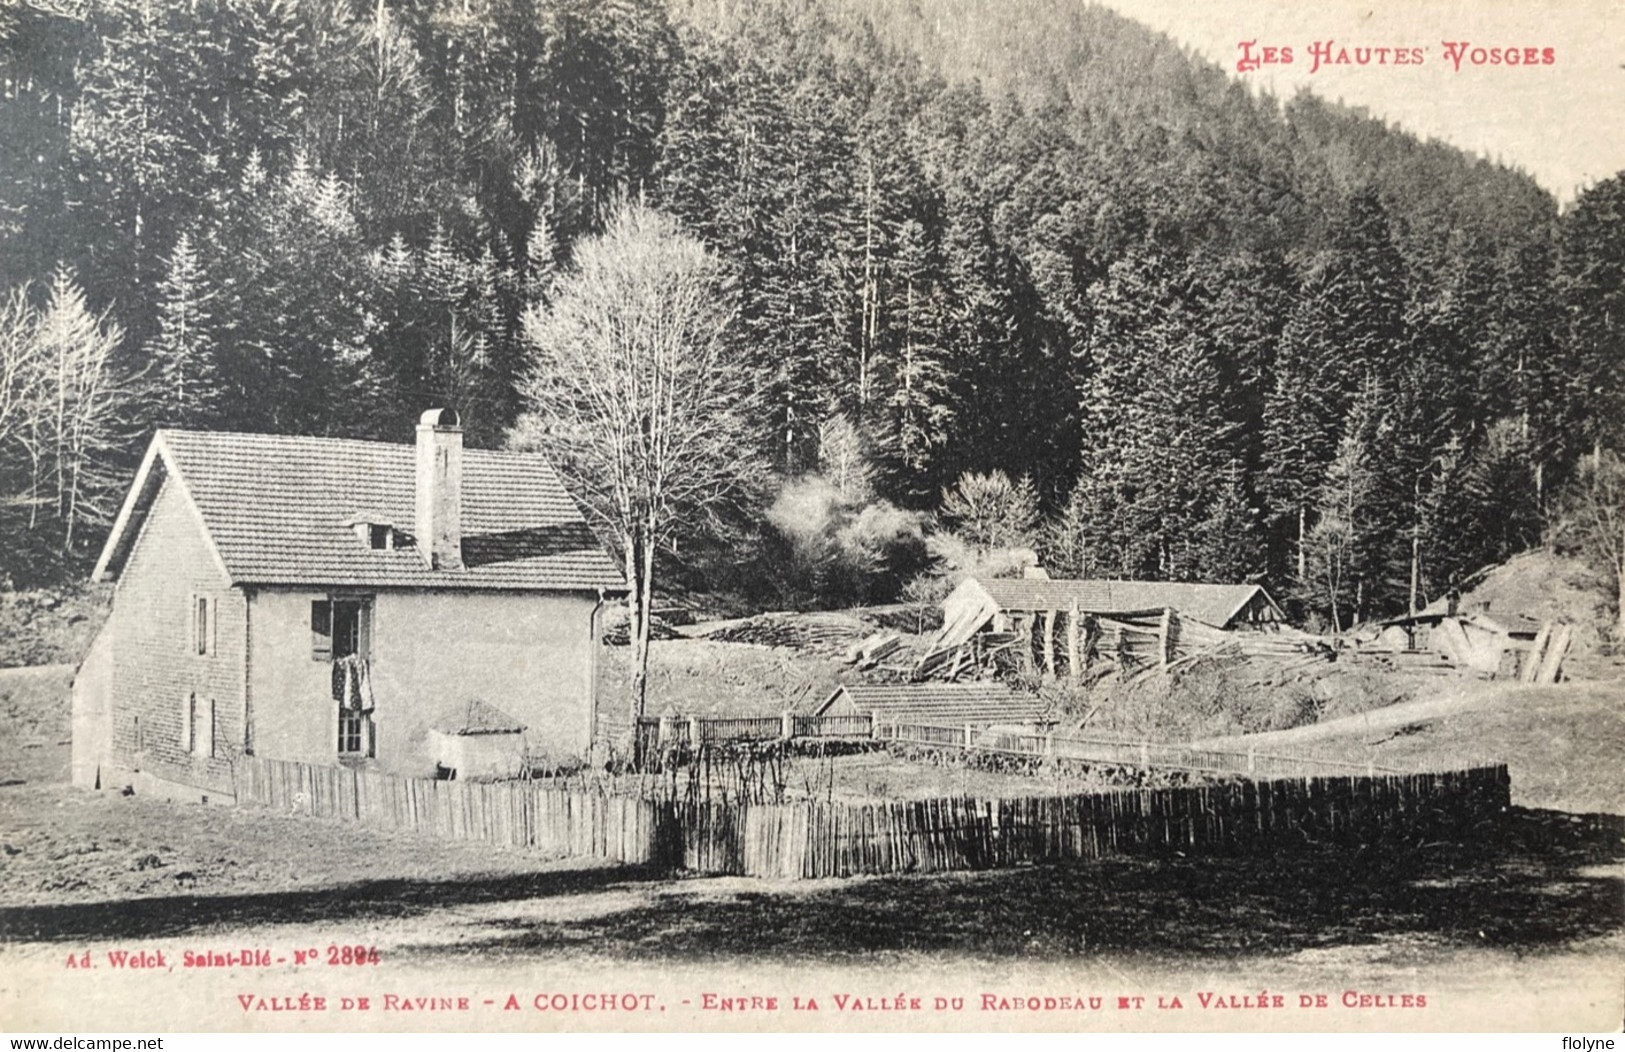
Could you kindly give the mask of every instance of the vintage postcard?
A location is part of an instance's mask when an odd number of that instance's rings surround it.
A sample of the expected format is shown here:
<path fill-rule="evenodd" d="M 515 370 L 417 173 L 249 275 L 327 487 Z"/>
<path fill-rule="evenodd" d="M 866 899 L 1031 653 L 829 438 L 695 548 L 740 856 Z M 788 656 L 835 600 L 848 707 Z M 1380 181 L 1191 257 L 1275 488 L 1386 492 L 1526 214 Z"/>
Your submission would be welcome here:
<path fill-rule="evenodd" d="M 1618 2 L 1046 0 L 9 0 L 0 10 L 0 1028 L 10 1033 L 670 1031 L 1618 1031 L 1625 1019 L 1625 12 Z"/>

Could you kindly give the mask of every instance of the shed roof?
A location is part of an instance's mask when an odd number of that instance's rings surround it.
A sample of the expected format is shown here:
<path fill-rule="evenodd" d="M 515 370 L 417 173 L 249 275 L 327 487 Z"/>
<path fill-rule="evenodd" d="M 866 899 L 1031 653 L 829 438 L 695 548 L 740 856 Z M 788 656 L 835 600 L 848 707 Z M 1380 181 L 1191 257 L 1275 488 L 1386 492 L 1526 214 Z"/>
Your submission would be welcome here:
<path fill-rule="evenodd" d="M 1032 611 L 1069 609 L 1075 601 L 1081 611 L 1096 613 L 1131 612 L 1173 608 L 1185 616 L 1218 627 L 1226 627 L 1259 595 L 1282 621 L 1286 617 L 1259 584 L 1219 584 L 1071 579 L 1012 579 L 976 577 L 972 580 L 1003 610 Z"/>
<path fill-rule="evenodd" d="M 165 476 L 174 479 L 197 512 L 226 576 L 235 584 L 546 590 L 625 591 L 624 578 L 600 545 L 548 460 L 538 453 L 464 450 L 462 483 L 462 570 L 430 569 L 406 533 L 393 549 L 372 549 L 349 526 L 361 512 L 379 522 L 415 523 L 415 446 L 407 444 L 279 435 L 161 430 L 156 433 L 95 570 L 96 580 L 119 573 Z"/>
<path fill-rule="evenodd" d="M 1037 696 L 1016 690 L 999 683 L 911 683 L 907 684 L 848 684 L 837 688 L 816 711 L 821 715 L 827 713 L 844 699 L 859 713 L 879 713 L 882 719 L 903 723 L 956 726 L 971 723 L 1029 722 L 1043 717 L 1048 712 L 1048 705 Z"/>
<path fill-rule="evenodd" d="M 495 706 L 483 700 L 475 699 L 462 706 L 447 712 L 431 723 L 431 729 L 447 734 L 463 736 L 470 735 L 523 733 L 525 726 Z"/>

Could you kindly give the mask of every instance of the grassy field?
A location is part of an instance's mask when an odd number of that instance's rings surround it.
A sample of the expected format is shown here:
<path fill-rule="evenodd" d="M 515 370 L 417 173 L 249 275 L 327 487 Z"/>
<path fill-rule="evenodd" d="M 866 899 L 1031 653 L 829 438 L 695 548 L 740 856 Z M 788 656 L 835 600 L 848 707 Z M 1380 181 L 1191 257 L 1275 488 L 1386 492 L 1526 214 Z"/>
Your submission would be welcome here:
<path fill-rule="evenodd" d="M 1284 731 L 1214 740 L 1216 747 L 1277 751 L 1359 763 L 1370 762 L 1403 770 L 1445 769 L 1489 762 L 1509 765 L 1514 805 L 1579 813 L 1602 812 L 1625 816 L 1625 680 L 1585 681 L 1547 686 L 1459 679 L 1442 681 L 1439 689 L 1430 695 L 1363 714 Z"/>

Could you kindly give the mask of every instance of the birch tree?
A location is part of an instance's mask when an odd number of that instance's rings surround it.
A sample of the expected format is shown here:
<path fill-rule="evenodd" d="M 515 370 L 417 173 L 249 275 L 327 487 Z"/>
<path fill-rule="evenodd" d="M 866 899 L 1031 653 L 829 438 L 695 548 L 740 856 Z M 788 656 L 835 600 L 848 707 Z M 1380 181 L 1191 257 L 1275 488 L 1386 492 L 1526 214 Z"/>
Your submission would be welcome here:
<path fill-rule="evenodd" d="M 732 312 L 720 262 L 674 220 L 639 204 L 618 207 L 603 234 L 577 244 L 571 269 L 560 277 L 546 306 L 532 305 L 522 322 L 534 354 L 533 365 L 520 384 L 523 415 L 509 437 L 512 447 L 543 449 L 555 458 L 593 519 L 617 544 L 628 580 L 633 673 L 631 712 L 634 721 L 644 710 L 657 552 L 706 524 L 719 522 L 728 506 L 748 491 L 759 465 L 753 436 L 755 384 L 727 335 Z"/>
<path fill-rule="evenodd" d="M 90 314 L 80 287 L 65 268 L 57 269 L 43 310 L 30 307 L 26 286 L 10 290 L 0 304 L 0 524 L 11 542 L 0 555 L 0 576 L 20 580 L 45 580 L 80 554 L 87 540 L 86 528 L 107 525 L 120 492 L 114 467 L 131 440 L 132 378 L 121 374 L 112 362 L 123 333 L 108 317 Z"/>

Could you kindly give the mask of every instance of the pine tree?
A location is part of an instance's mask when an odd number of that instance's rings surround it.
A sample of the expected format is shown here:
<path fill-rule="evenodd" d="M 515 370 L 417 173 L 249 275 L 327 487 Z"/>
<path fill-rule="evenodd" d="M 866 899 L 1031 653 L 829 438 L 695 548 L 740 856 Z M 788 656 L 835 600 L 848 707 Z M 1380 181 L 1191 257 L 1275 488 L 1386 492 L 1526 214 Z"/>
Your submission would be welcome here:
<path fill-rule="evenodd" d="M 1625 447 L 1625 323 L 1625 175 L 1619 175 L 1588 188 L 1562 218 L 1560 250 L 1560 287 L 1567 319 L 1565 357 L 1569 425 L 1567 430 L 1594 455 L 1598 449 Z"/>
<path fill-rule="evenodd" d="M 217 297 L 188 233 L 181 233 L 168 260 L 168 273 L 158 287 L 157 332 L 146 348 L 156 392 L 157 421 L 170 426 L 205 427 L 215 420 L 220 392 L 215 359 L 215 342 L 212 330 L 214 305 Z"/>
<path fill-rule="evenodd" d="M 378 316 L 372 305 L 371 266 L 354 217 L 352 190 L 299 157 L 281 178 L 250 171 L 214 246 L 222 274 L 216 319 L 217 363 L 223 386 L 221 412 L 239 426 L 285 433 L 373 436 L 388 428 L 390 421 L 355 407 L 389 402 L 385 372 L 368 347 Z"/>
<path fill-rule="evenodd" d="M 892 367 L 886 404 L 889 412 L 890 449 L 907 482 L 900 489 L 924 490 L 930 487 L 934 455 L 948 440 L 952 409 L 948 402 L 947 374 L 940 342 L 944 322 L 940 286 L 933 275 L 922 224 L 908 219 L 900 226 L 895 267 L 897 277 L 891 314 L 893 333 Z"/>
<path fill-rule="evenodd" d="M 1300 581 L 1307 581 L 1308 535 L 1323 473 L 1335 452 L 1335 439 L 1342 415 L 1336 377 L 1331 373 L 1339 361 L 1325 326 L 1327 290 L 1322 274 L 1316 273 L 1305 283 L 1298 302 L 1284 328 L 1270 375 L 1264 406 L 1263 461 L 1260 486 L 1278 542 L 1291 551 L 1290 573 Z"/>
<path fill-rule="evenodd" d="M 1307 536 L 1307 573 L 1303 583 L 1314 604 L 1329 611 L 1334 632 L 1365 618 L 1371 588 L 1380 571 L 1380 549 L 1376 543 L 1375 504 L 1379 477 L 1372 459 L 1380 406 L 1374 383 L 1362 390 L 1348 413 L 1336 451 L 1326 470 L 1315 513 L 1315 523 Z"/>

